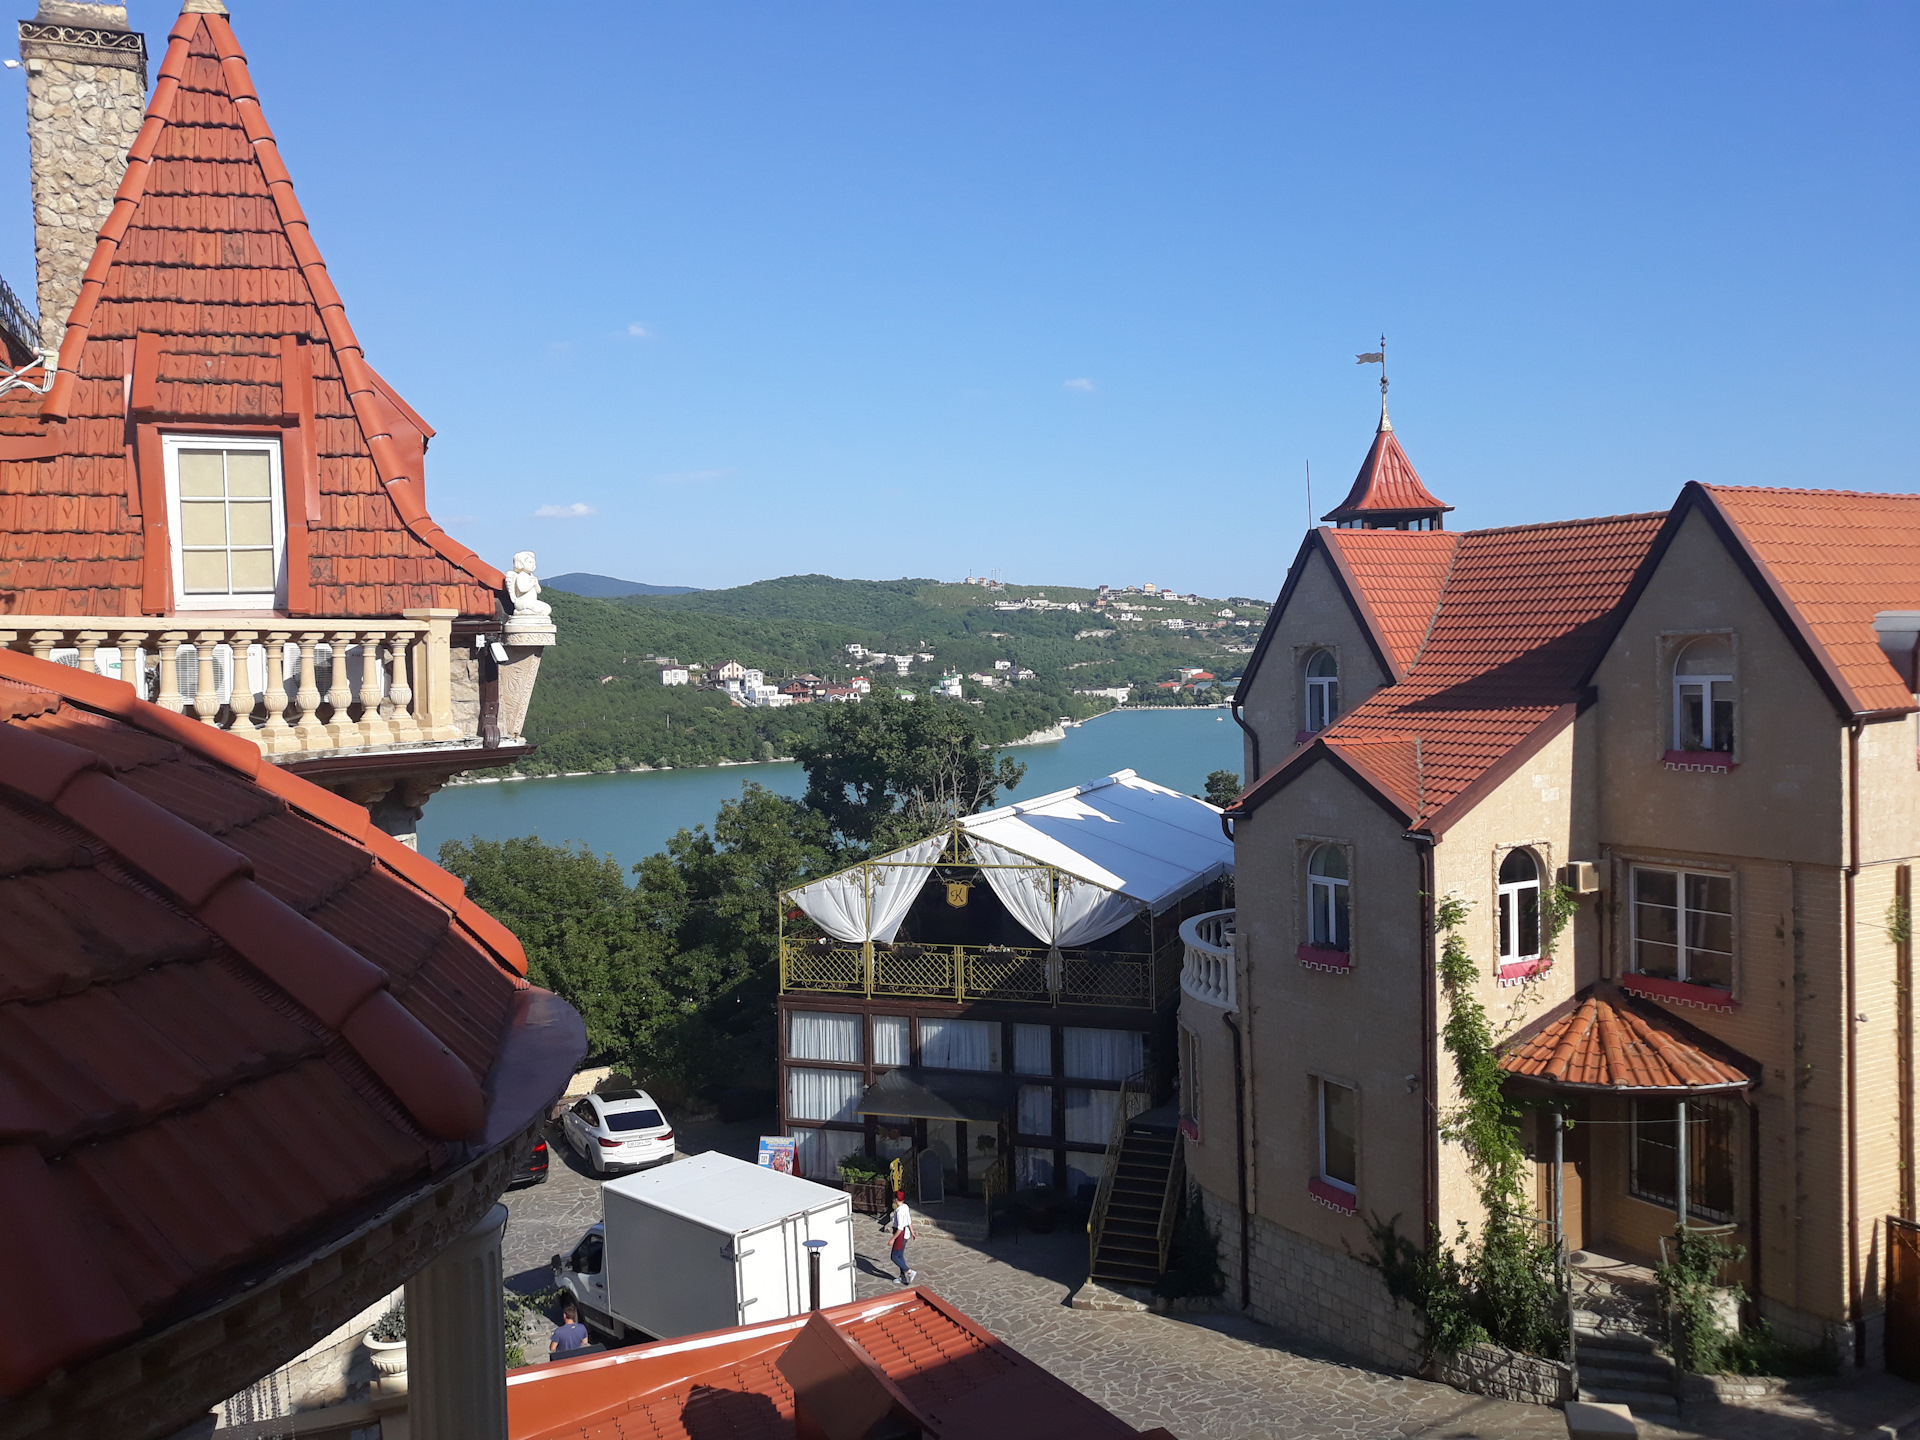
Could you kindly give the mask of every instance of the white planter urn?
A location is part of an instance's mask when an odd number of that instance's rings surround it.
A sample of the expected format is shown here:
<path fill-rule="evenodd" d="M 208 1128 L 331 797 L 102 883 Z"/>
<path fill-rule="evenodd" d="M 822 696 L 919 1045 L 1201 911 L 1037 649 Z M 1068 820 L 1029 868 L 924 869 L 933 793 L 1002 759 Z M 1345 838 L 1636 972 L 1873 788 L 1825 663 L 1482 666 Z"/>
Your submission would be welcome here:
<path fill-rule="evenodd" d="M 370 1361 L 376 1374 L 382 1377 L 393 1377 L 405 1373 L 407 1366 L 406 1340 L 387 1341 L 375 1339 L 370 1331 L 362 1342 L 369 1352 Z"/>

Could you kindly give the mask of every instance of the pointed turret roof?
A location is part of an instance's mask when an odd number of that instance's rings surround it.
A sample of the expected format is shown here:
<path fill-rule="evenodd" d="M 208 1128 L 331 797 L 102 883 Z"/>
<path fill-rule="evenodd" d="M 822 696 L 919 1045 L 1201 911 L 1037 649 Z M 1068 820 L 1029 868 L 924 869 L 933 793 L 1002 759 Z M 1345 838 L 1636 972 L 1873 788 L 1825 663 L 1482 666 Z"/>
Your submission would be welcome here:
<path fill-rule="evenodd" d="M 1380 421 L 1374 441 L 1344 502 L 1321 518 L 1335 524 L 1354 522 L 1373 523 L 1386 527 L 1413 520 L 1432 520 L 1437 526 L 1442 514 L 1454 508 L 1438 500 L 1424 485 L 1394 434 L 1383 395 Z"/>

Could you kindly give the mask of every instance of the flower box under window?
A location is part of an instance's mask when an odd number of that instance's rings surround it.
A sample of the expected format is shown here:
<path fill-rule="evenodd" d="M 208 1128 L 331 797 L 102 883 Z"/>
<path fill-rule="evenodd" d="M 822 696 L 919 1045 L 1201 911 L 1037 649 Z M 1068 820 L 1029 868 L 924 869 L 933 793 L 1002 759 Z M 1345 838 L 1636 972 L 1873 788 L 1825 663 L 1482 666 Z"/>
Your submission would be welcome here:
<path fill-rule="evenodd" d="M 1304 943 L 1297 947 L 1297 957 L 1300 963 L 1307 968 L 1337 973 L 1343 973 L 1351 969 L 1350 952 Z"/>

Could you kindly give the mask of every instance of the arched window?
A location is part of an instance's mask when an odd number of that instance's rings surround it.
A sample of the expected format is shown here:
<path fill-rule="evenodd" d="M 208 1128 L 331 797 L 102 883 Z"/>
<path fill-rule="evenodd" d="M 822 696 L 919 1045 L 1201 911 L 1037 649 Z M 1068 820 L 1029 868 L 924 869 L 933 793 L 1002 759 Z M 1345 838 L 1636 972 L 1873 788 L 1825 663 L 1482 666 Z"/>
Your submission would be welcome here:
<path fill-rule="evenodd" d="M 1305 730 L 1310 733 L 1317 733 L 1330 725 L 1339 714 L 1337 661 L 1329 650 L 1315 650 L 1307 659 L 1305 666 Z"/>
<path fill-rule="evenodd" d="M 1677 656 L 1674 669 L 1673 702 L 1673 746 L 1674 750 L 1730 753 L 1734 748 L 1735 711 L 1732 648 L 1726 636 L 1711 636 L 1691 641 Z"/>
<path fill-rule="evenodd" d="M 1541 891 L 1539 867 L 1533 855 L 1525 849 L 1514 849 L 1503 860 L 1498 873 L 1498 935 L 1499 958 L 1503 964 L 1538 959 L 1541 952 Z"/>
<path fill-rule="evenodd" d="M 1349 889 L 1347 856 L 1340 847 L 1330 844 L 1318 846 L 1310 855 L 1308 865 L 1309 941 L 1313 946 L 1345 952 L 1349 949 Z"/>

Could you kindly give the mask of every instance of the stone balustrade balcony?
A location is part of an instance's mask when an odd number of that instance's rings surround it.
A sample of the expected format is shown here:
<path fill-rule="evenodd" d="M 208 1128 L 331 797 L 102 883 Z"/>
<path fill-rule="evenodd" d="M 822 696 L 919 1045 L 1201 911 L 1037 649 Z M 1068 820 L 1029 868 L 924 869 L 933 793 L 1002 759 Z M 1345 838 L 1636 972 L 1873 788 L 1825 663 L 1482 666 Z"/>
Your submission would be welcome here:
<path fill-rule="evenodd" d="M 1180 934 L 1184 949 L 1181 984 L 1183 994 L 1227 1010 L 1237 1010 L 1234 956 L 1234 909 L 1225 909 L 1192 917 L 1181 925 Z"/>

